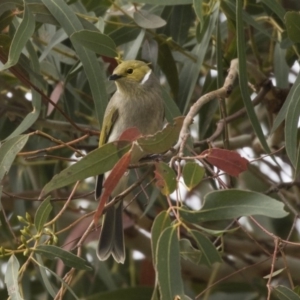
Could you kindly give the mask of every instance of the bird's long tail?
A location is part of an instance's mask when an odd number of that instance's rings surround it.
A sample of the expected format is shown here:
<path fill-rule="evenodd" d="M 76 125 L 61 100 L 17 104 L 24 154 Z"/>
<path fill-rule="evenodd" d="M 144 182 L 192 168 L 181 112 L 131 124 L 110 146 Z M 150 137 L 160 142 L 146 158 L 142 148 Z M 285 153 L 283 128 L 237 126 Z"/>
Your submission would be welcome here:
<path fill-rule="evenodd" d="M 105 260 L 111 255 L 113 256 L 117 263 L 124 263 L 125 259 L 125 255 L 124 238 L 123 230 L 122 213 L 123 209 L 122 200 L 114 206 L 109 208 L 105 214 L 98 244 L 98 248 L 97 255 L 100 260 Z"/>

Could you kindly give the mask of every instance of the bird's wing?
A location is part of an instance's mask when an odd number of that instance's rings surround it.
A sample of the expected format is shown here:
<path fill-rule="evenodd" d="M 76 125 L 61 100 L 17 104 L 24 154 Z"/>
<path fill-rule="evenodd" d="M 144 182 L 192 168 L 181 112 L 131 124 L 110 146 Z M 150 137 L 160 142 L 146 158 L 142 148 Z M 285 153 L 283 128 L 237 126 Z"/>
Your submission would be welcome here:
<path fill-rule="evenodd" d="M 107 143 L 108 139 L 116 122 L 119 116 L 119 112 L 117 108 L 113 106 L 112 106 L 107 113 L 108 114 L 105 114 L 103 125 L 100 136 L 99 143 L 99 147 Z"/>

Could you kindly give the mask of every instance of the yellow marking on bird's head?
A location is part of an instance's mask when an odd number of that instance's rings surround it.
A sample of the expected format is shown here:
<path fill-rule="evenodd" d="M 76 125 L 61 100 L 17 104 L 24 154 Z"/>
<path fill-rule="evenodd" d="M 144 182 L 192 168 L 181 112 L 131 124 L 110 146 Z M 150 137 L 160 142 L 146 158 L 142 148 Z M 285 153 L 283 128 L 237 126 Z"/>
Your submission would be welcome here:
<path fill-rule="evenodd" d="M 109 78 L 110 80 L 123 81 L 129 82 L 144 83 L 143 80 L 148 73 L 148 77 L 145 79 L 148 79 L 150 74 L 151 70 L 148 65 L 144 62 L 136 60 L 127 60 L 129 61 L 124 61 L 116 67 L 112 74 Z"/>

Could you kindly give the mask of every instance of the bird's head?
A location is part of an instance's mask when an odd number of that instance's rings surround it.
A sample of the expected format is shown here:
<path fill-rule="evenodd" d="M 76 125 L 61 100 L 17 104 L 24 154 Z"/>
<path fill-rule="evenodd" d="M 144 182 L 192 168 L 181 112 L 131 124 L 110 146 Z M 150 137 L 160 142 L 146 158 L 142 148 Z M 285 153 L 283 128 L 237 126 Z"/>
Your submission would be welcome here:
<path fill-rule="evenodd" d="M 124 61 L 116 67 L 112 74 L 109 78 L 109 80 L 114 80 L 116 83 L 118 88 L 122 88 L 121 89 L 132 86 L 139 87 L 137 86 L 142 86 L 147 83 L 149 79 L 152 72 L 152 71 L 146 63 L 141 61 L 133 60 L 127 60 L 129 61 Z"/>

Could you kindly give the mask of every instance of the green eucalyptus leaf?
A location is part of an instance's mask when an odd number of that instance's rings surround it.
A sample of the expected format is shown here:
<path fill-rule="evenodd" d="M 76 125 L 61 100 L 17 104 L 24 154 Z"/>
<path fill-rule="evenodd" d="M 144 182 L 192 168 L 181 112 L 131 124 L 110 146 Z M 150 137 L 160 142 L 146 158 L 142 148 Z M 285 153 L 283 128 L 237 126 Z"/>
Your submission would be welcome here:
<path fill-rule="evenodd" d="M 160 237 L 163 230 L 170 226 L 171 226 L 171 220 L 167 211 L 161 211 L 156 217 L 152 226 L 151 233 L 151 241 L 153 260 L 155 264 L 156 260 L 156 254 L 158 241 Z"/>
<path fill-rule="evenodd" d="M 32 100 L 31 102 L 33 107 L 32 111 L 28 114 L 25 117 L 14 131 L 6 138 L 9 139 L 16 136 L 21 134 L 25 131 L 29 129 L 37 120 L 40 114 L 41 110 L 41 96 L 39 92 L 38 93 L 33 87 L 31 90 Z M 30 64 L 28 63 L 25 68 L 24 65 L 21 61 L 22 66 L 30 75 L 30 79 L 32 86 L 36 87 L 40 90 L 44 89 L 43 88 L 41 77 L 37 74 L 40 74 L 40 66 L 37 55 L 36 51 L 32 43 L 28 40 L 26 47 L 30 57 Z"/>
<path fill-rule="evenodd" d="M 193 0 L 193 7 L 197 17 L 200 23 L 200 25 L 202 25 L 204 21 L 203 16 L 203 11 L 202 7 L 203 3 L 203 0 Z"/>
<path fill-rule="evenodd" d="M 17 29 L 15 34 L 14 35 L 10 48 L 7 62 L 0 68 L 2 71 L 9 68 L 13 66 L 17 63 L 22 52 L 27 42 L 32 35 L 34 31 L 35 27 L 35 22 L 32 14 L 27 4 L 26 6 L 25 4 L 23 18 Z"/>
<path fill-rule="evenodd" d="M 95 54 L 81 45 L 74 43 L 73 45 L 77 54 L 79 57 L 84 69 L 89 83 L 95 106 L 95 110 L 97 117 L 98 123 L 101 124 L 103 119 L 105 109 L 107 105 L 107 98 L 106 88 L 105 84 L 106 80 L 103 67 L 101 68 Z M 74 12 L 67 4 L 67 3 L 61 0 L 41 0 L 50 12 L 64 29 L 69 36 L 75 33 L 84 29 L 80 21 Z"/>
<path fill-rule="evenodd" d="M 280 18 L 282 22 L 284 22 L 284 18 L 285 12 L 284 8 L 276 1 L 270 0 L 261 0 L 262 4 L 263 3 Z"/>
<path fill-rule="evenodd" d="M 155 171 L 156 185 L 160 190 L 163 195 L 167 196 L 174 192 L 177 186 L 176 175 L 173 169 L 169 167 L 166 163 L 162 162 L 160 162 L 155 164 Z"/>
<path fill-rule="evenodd" d="M 146 29 L 153 29 L 162 27 L 166 25 L 166 21 L 164 20 L 160 17 L 156 15 L 152 14 L 147 11 L 141 10 L 137 10 L 139 11 L 135 11 L 133 15 L 134 20 L 137 24 L 139 26 Z"/>
<path fill-rule="evenodd" d="M 201 261 L 202 256 L 202 252 L 198 249 L 194 248 L 191 243 L 190 240 L 186 239 L 182 239 L 179 241 L 180 247 L 180 253 L 182 257 L 186 260 L 188 260 L 194 264 L 199 265 Z"/>
<path fill-rule="evenodd" d="M 49 268 L 48 268 L 42 263 L 41 262 L 41 258 L 37 260 L 37 265 L 39 266 L 40 270 L 43 270 L 43 273 L 47 276 L 48 276 L 47 273 L 48 272 L 60 282 L 62 286 L 64 286 L 72 295 L 76 300 L 80 300 L 76 295 L 75 293 L 67 283 L 59 276 L 53 271 Z M 47 277 L 47 282 L 44 281 L 44 285 L 45 284 L 50 295 L 54 294 L 53 298 L 54 296 L 54 299 L 57 293 L 58 292 L 55 292 L 48 278 Z M 36 254 L 37 256 L 39 255 L 37 254 Z"/>
<path fill-rule="evenodd" d="M 285 127 L 286 150 L 289 157 L 293 165 L 296 170 L 296 175 L 299 171 L 296 169 L 299 150 L 298 127 L 299 118 L 300 112 L 300 85 L 297 85 L 295 88 L 291 97 L 287 111 Z"/>
<path fill-rule="evenodd" d="M 29 136 L 27 135 L 19 135 L 21 136 L 14 137 L 8 140 L 1 145 L 0 150 L 0 182 L 1 182 L 3 178 L 8 172 L 16 156 L 25 145 L 27 141 Z"/>
<path fill-rule="evenodd" d="M 140 33 L 140 28 L 135 27 L 131 27 L 123 26 L 125 27 L 121 27 L 109 33 L 108 36 L 113 40 L 117 47 L 123 44 L 124 44 L 136 39 L 137 37 Z"/>
<path fill-rule="evenodd" d="M 23 3 L 23 1 L 21 0 L 2 0 L 0 3 L 0 16 L 5 12 L 9 10 L 10 10 L 14 9 L 16 5 L 22 5 Z"/>
<path fill-rule="evenodd" d="M 64 263 L 65 265 L 81 270 L 91 270 L 91 268 L 84 259 L 81 258 L 68 251 L 62 249 L 62 248 L 52 245 L 39 245 L 33 250 L 37 253 L 52 260 L 57 258 L 61 259 Z"/>
<path fill-rule="evenodd" d="M 242 14 L 243 10 L 243 4 L 241 1 L 237 1 L 236 15 L 237 29 L 237 41 L 238 61 L 239 77 L 239 81 L 240 89 L 243 101 L 250 121 L 254 130 L 262 146 L 267 153 L 270 153 L 270 150 L 254 109 L 250 96 L 248 88 L 248 82 L 246 62 L 246 52 L 247 52 L 244 34 L 244 30 Z"/>
<path fill-rule="evenodd" d="M 145 136 L 138 139 L 137 141 L 139 145 L 143 150 L 145 152 L 149 154 L 156 154 L 163 153 L 169 150 L 176 142 L 178 138 L 184 119 L 184 117 L 178 117 L 173 120 L 173 124 L 168 123 L 165 128 L 153 135 Z"/>
<path fill-rule="evenodd" d="M 198 231 L 194 230 L 192 230 L 188 233 L 190 233 L 196 243 L 198 248 L 201 252 L 202 253 L 201 258 L 199 263 L 204 264 L 210 267 L 215 263 L 217 262 L 221 263 L 222 261 L 221 257 L 219 253 L 216 249 L 215 247 L 210 240 Z"/>
<path fill-rule="evenodd" d="M 197 186 L 201 181 L 205 173 L 205 169 L 201 166 L 198 164 L 194 162 L 187 162 L 183 168 L 182 173 L 182 174 L 185 184 L 189 190 L 191 190 Z"/>
<path fill-rule="evenodd" d="M 287 50 L 281 48 L 279 43 L 276 43 L 275 47 L 274 56 L 274 73 L 276 80 L 276 86 L 281 89 L 285 89 L 289 88 L 289 79 L 288 81 L 290 69 L 285 59 Z"/>
<path fill-rule="evenodd" d="M 170 48 L 169 44 L 164 42 L 159 39 L 158 40 L 159 49 L 158 56 L 158 63 L 161 69 L 165 75 L 167 79 L 171 89 L 173 96 L 174 99 L 177 99 L 178 95 L 178 89 L 179 83 L 177 67 Z M 177 108 L 177 109 L 180 115 L 179 109 Z"/>
<path fill-rule="evenodd" d="M 80 44 L 90 50 L 101 55 L 102 55 L 114 58 L 118 55 L 117 53 L 116 46 L 112 39 L 108 36 L 99 32 L 86 30 L 82 30 L 77 32 L 76 32 L 71 35 L 71 39 L 72 41 Z"/>
<path fill-rule="evenodd" d="M 293 85 L 283 105 L 275 119 L 273 125 L 271 132 L 272 133 L 276 130 L 286 117 L 287 112 L 290 106 L 291 101 L 292 102 L 295 102 L 298 96 L 297 93 L 299 91 L 300 85 L 300 72 L 297 76 L 296 80 Z"/>
<path fill-rule="evenodd" d="M 280 286 L 280 285 L 272 289 L 274 293 L 278 298 L 280 300 L 300 300 L 300 296 L 298 295 L 290 289 L 285 286 Z"/>
<path fill-rule="evenodd" d="M 120 141 L 106 144 L 99 148 L 91 152 L 76 163 L 65 169 L 58 174 L 53 177 L 45 186 L 43 190 L 43 194 L 46 194 L 55 189 L 63 187 L 76 182 L 76 181 L 85 179 L 89 177 L 99 175 L 111 170 L 120 157 L 130 150 L 131 146 L 131 142 Z"/>
<path fill-rule="evenodd" d="M 40 255 L 39 254 L 35 254 L 36 259 L 38 267 L 39 267 L 40 274 L 42 278 L 44 284 L 49 294 L 54 298 L 56 296 L 58 289 L 53 287 L 53 285 L 51 282 L 49 277 L 48 276 L 47 271 L 49 271 L 49 269 L 45 267 L 42 259 Z"/>
<path fill-rule="evenodd" d="M 266 195 L 250 191 L 233 189 L 229 190 L 221 190 L 208 193 L 204 198 L 204 205 L 199 211 L 193 211 L 182 208 L 179 209 L 179 213 L 182 218 L 191 223 L 196 223 L 196 224 L 207 221 L 225 220 L 237 218 L 242 216 L 261 215 L 273 218 L 283 218 L 289 214 L 284 209 L 284 204 Z"/>
<path fill-rule="evenodd" d="M 287 12 L 284 17 L 285 20 L 288 37 L 295 43 L 300 43 L 300 14 L 299 12 L 291 11 L 292 12 Z"/>
<path fill-rule="evenodd" d="M 209 18 L 206 19 L 206 24 L 202 27 L 206 29 L 205 30 L 200 44 L 196 44 L 191 52 L 197 59 L 196 63 L 191 60 L 186 60 L 181 70 L 179 77 L 179 94 L 178 105 L 180 110 L 185 114 L 190 107 L 190 100 L 196 84 L 198 77 L 199 72 L 204 60 L 212 35 L 215 29 L 217 20 L 219 15 L 219 2 L 216 2 L 211 14 Z"/>
<path fill-rule="evenodd" d="M 156 254 L 156 268 L 158 276 L 158 281 L 160 293 L 162 299 L 175 299 L 175 295 L 176 296 L 183 294 L 183 285 L 181 277 L 180 258 L 180 254 L 179 243 L 177 235 L 177 227 L 169 227 L 164 230 L 159 239 Z"/>
<path fill-rule="evenodd" d="M 142 28 L 139 33 L 135 40 L 130 42 L 126 44 L 126 48 L 124 56 L 124 60 L 132 60 L 136 59 L 137 56 L 142 44 L 146 33 L 145 29 Z"/>
<path fill-rule="evenodd" d="M 52 210 L 52 206 L 50 201 L 51 199 L 51 197 L 50 196 L 45 199 L 42 202 L 38 208 L 35 214 L 34 221 L 35 226 L 38 232 L 40 232 L 47 221 L 50 214 Z"/>
<path fill-rule="evenodd" d="M 50 12 L 44 4 L 40 2 L 34 2 L 32 3 L 28 3 L 28 5 L 34 17 L 37 22 L 50 24 L 55 25 L 59 25 L 59 23 L 55 18 Z"/>
<path fill-rule="evenodd" d="M 15 256 L 16 255 L 11 255 L 10 259 L 8 260 L 7 267 L 5 272 L 5 276 L 4 280 L 7 287 L 8 293 L 10 297 L 11 300 L 23 300 L 23 299 L 20 294 L 19 287 L 19 273 L 18 275 L 20 265 L 19 262 Z"/>

